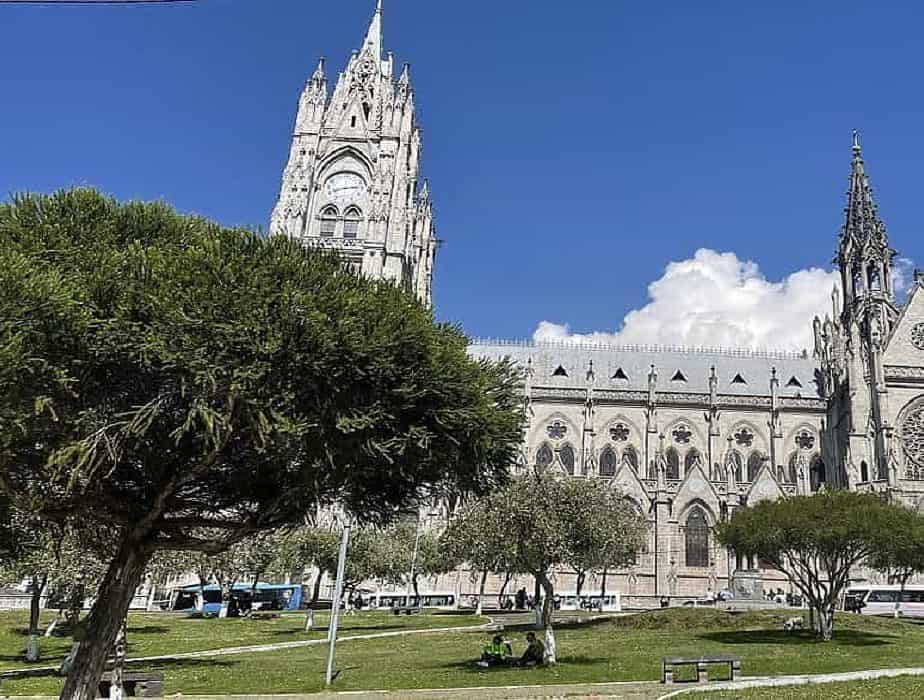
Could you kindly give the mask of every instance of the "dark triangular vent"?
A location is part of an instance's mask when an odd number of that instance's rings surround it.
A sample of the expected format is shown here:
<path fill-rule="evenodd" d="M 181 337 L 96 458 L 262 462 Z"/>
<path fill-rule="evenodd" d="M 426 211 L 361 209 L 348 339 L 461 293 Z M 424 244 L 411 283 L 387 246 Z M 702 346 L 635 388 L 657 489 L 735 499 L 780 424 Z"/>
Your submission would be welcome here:
<path fill-rule="evenodd" d="M 619 368 L 613 376 L 612 379 L 617 380 L 629 380 L 627 375 L 622 368 Z"/>
<path fill-rule="evenodd" d="M 743 377 L 741 374 L 737 374 L 734 378 L 731 383 L 734 384 L 747 384 L 747 382 Z"/>
<path fill-rule="evenodd" d="M 803 384 L 799 380 L 797 377 L 793 376 L 787 384 L 787 387 L 791 387 L 802 388 Z"/>
<path fill-rule="evenodd" d="M 675 382 L 679 381 L 680 382 L 687 382 L 686 378 L 682 372 L 678 370 L 673 377 L 671 381 Z"/>
<path fill-rule="evenodd" d="M 561 364 L 553 373 L 552 376 L 559 377 L 568 377 L 568 373 Z"/>

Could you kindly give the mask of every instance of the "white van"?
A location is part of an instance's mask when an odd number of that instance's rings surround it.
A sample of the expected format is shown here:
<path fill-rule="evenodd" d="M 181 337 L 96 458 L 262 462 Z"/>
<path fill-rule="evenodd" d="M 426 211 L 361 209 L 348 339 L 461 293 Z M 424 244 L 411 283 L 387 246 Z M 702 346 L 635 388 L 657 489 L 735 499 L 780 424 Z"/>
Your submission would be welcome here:
<path fill-rule="evenodd" d="M 900 585 L 856 585 L 847 590 L 844 606 L 845 611 L 859 613 L 865 615 L 894 615 L 897 607 L 900 615 L 906 617 L 924 617 L 924 586 L 906 586 L 903 592 Z"/>

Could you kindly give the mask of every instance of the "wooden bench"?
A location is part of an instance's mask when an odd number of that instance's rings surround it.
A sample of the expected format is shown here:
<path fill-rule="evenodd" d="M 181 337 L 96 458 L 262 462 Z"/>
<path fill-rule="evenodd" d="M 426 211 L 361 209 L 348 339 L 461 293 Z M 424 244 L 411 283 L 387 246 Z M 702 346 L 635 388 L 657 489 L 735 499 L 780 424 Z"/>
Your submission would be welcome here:
<path fill-rule="evenodd" d="M 729 666 L 731 680 L 739 680 L 741 668 L 739 657 L 730 655 L 715 655 L 713 656 L 689 657 L 667 657 L 663 659 L 662 683 L 670 685 L 674 683 L 674 671 L 677 666 L 696 666 L 698 683 L 708 683 L 707 665 L 722 665 L 726 664 Z"/>
<path fill-rule="evenodd" d="M 395 616 L 400 616 L 402 613 L 409 616 L 415 614 L 419 614 L 423 611 L 421 607 L 413 607 L 407 606 L 399 607 L 397 606 L 392 609 Z"/>
<path fill-rule="evenodd" d="M 163 693 L 163 674 L 157 673 L 123 672 L 123 687 L 124 695 L 128 697 L 161 697 Z M 112 673 L 105 673 L 102 678 L 99 685 L 99 696 L 103 698 L 109 698 L 112 681 Z"/>

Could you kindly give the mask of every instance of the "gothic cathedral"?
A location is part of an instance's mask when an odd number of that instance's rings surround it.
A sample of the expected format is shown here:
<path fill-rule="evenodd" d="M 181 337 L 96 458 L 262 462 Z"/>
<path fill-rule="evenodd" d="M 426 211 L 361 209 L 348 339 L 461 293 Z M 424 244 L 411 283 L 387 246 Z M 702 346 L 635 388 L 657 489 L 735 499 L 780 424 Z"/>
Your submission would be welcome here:
<path fill-rule="evenodd" d="M 909 298 L 900 304 L 893 285 L 893 252 L 873 198 L 859 142 L 854 138 L 846 215 L 835 260 L 841 271 L 841 288 L 834 290 L 832 313 L 816 320 L 814 353 L 782 353 L 741 348 L 719 349 L 489 341 L 472 343 L 470 353 L 477 357 L 514 359 L 523 369 L 528 417 L 518 469 L 553 469 L 564 477 L 605 479 L 622 492 L 649 521 L 650 542 L 632 569 L 608 573 L 611 589 L 620 591 L 629 607 L 647 607 L 661 596 L 694 596 L 732 586 L 739 571 L 760 576 L 768 587 L 789 587 L 778 572 L 760 570 L 761 562 L 743 560 L 717 545 L 712 528 L 735 511 L 762 501 L 834 487 L 887 492 L 917 509 L 924 505 L 924 282 L 917 272 Z M 361 49 L 353 54 L 330 97 L 322 60 L 301 96 L 291 150 L 271 224 L 272 232 L 294 237 L 311 246 L 336 250 L 364 275 L 397 281 L 430 305 L 436 241 L 429 187 L 419 183 L 420 136 L 407 66 L 395 80 L 392 55 L 382 55 L 382 9 L 380 0 Z M 565 594 L 573 584 L 571 572 L 559 572 L 557 586 Z"/>
<path fill-rule="evenodd" d="M 299 101 L 288 163 L 284 171 L 279 197 L 271 218 L 270 233 L 287 235 L 304 241 L 307 245 L 338 251 L 357 271 L 368 276 L 396 281 L 427 304 L 431 304 L 433 267 L 436 249 L 432 204 L 427 183 L 419 184 L 421 137 L 415 114 L 414 95 L 407 63 L 396 79 L 392 54 L 382 55 L 382 6 L 379 0 L 361 49 L 352 53 L 344 72 L 340 73 L 333 94 L 329 96 L 323 58 L 308 82 Z"/>

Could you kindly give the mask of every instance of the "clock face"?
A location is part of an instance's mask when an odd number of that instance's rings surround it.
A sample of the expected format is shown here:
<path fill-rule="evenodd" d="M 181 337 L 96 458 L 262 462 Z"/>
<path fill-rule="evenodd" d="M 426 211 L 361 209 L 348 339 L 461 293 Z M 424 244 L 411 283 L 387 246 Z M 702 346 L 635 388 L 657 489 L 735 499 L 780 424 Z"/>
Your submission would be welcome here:
<path fill-rule="evenodd" d="M 329 198 L 341 202 L 355 202 L 365 191 L 366 187 L 365 183 L 361 177 L 353 173 L 340 173 L 331 177 L 326 184 L 326 191 Z"/>

